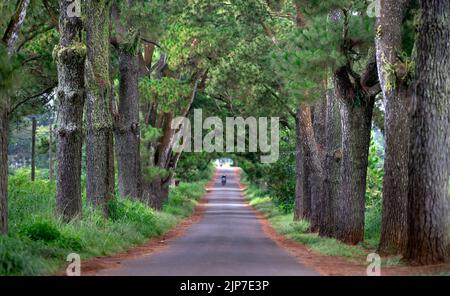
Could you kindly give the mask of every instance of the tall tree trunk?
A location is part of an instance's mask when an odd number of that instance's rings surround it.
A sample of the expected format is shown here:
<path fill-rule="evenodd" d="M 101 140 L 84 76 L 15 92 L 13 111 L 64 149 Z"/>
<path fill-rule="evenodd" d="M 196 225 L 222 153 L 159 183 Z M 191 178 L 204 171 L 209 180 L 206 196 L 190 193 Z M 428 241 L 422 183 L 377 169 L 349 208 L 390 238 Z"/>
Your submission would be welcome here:
<path fill-rule="evenodd" d="M 9 123 L 10 101 L 10 97 L 5 97 L 0 93 L 0 175 L 0 234 L 6 234 L 8 231 L 8 157 L 8 131 Z M 2 42 L 6 45 L 9 57 L 14 54 L 18 37 L 27 13 L 30 2 L 30 0 L 19 0 L 15 14 L 11 18 L 7 28 L 2 38 Z"/>
<path fill-rule="evenodd" d="M 378 20 L 378 35 L 376 39 L 378 72 L 385 102 L 385 158 L 384 167 L 383 202 L 381 233 L 379 252 L 383 254 L 395 254 L 401 252 L 406 245 L 407 237 L 406 227 L 407 223 L 407 198 L 409 143 L 409 134 L 410 124 L 409 115 L 405 108 L 408 104 L 407 84 L 402 77 L 407 73 L 401 73 L 403 66 L 402 61 L 399 60 L 399 56 L 402 51 L 402 25 L 409 0 L 386 0 L 381 2 L 381 14 Z"/>
<path fill-rule="evenodd" d="M 336 97 L 334 89 L 327 91 L 325 139 L 325 163 L 324 167 L 325 171 L 324 189 L 322 205 L 322 216 L 319 235 L 325 237 L 334 237 L 336 233 L 336 216 L 338 209 L 337 207 L 338 203 L 340 188 L 340 169 L 342 156 L 341 145 L 341 132 L 340 105 Z"/>
<path fill-rule="evenodd" d="M 324 198 L 323 196 L 324 192 L 324 183 L 325 179 L 324 170 L 325 159 L 324 155 L 325 143 L 326 107 L 326 97 L 316 103 L 312 109 L 312 119 L 314 136 L 314 140 L 313 144 L 317 147 L 313 151 L 317 154 L 316 157 L 318 158 L 317 163 L 320 169 L 314 168 L 311 180 L 311 200 L 312 208 L 311 231 L 320 231 L 321 224 L 322 226 L 323 212 L 322 213 Z"/>
<path fill-rule="evenodd" d="M 300 124 L 301 110 L 302 109 L 298 108 L 296 114 L 296 183 L 295 200 L 295 204 L 294 221 L 302 220 L 310 221 L 311 213 L 311 199 L 309 187 L 305 181 L 306 180 L 305 173 L 308 169 L 307 167 L 305 170 L 305 166 L 308 162 L 308 156 L 306 155 L 303 147 L 301 127 Z"/>
<path fill-rule="evenodd" d="M 53 123 L 51 123 L 49 127 L 49 149 L 48 153 L 49 161 L 48 163 L 49 167 L 49 180 L 53 180 L 54 178 L 54 169 L 53 150 Z"/>
<path fill-rule="evenodd" d="M 342 153 L 341 180 L 341 188 L 339 200 L 339 208 L 336 237 L 343 242 L 351 244 L 356 244 L 364 240 L 364 224 L 366 180 L 368 164 L 368 155 L 370 143 L 374 97 L 367 96 L 359 84 L 353 85 L 350 79 L 347 67 L 343 66 L 336 73 L 336 84 L 341 102 Z"/>
<path fill-rule="evenodd" d="M 120 85 L 118 113 L 116 119 L 115 133 L 116 139 L 116 151 L 118 167 L 118 171 L 119 191 L 121 196 L 127 197 L 141 198 L 142 192 L 141 183 L 142 183 L 140 159 L 140 139 L 139 116 L 139 103 L 138 80 L 139 71 L 138 58 L 137 53 L 120 50 L 119 54 L 120 64 Z"/>
<path fill-rule="evenodd" d="M 110 36 L 110 17 L 111 1 L 108 0 L 104 1 L 88 0 L 86 4 L 87 26 L 87 50 L 86 73 L 87 101 L 87 126 L 88 130 L 87 134 L 86 157 L 87 162 L 86 166 L 87 170 L 87 198 L 89 203 L 95 206 L 102 207 L 107 216 L 107 202 L 113 197 L 114 189 L 113 133 L 113 125 L 111 111 L 111 87 L 109 70 L 110 60 L 110 52 L 109 48 Z"/>
<path fill-rule="evenodd" d="M 64 0 L 60 0 L 60 19 L 59 23 L 60 39 L 59 47 L 55 51 L 55 58 L 57 63 L 58 75 L 58 87 L 57 91 L 58 105 L 58 118 L 56 134 L 57 148 L 57 188 L 56 197 L 58 214 L 62 216 L 64 220 L 68 221 L 78 217 L 81 213 L 82 208 L 81 195 L 81 177 L 82 143 L 83 133 L 82 126 L 83 110 L 85 98 L 85 85 L 84 81 L 86 50 L 85 45 L 81 43 L 80 37 L 83 27 L 81 18 L 75 17 L 69 17 L 67 13 L 70 2 Z"/>
<path fill-rule="evenodd" d="M 36 119 L 34 116 L 32 119 L 32 140 L 31 159 L 31 181 L 35 181 L 35 177 L 36 161 L 36 134 L 37 124 Z"/>
<path fill-rule="evenodd" d="M 408 222 L 409 226 L 407 247 L 404 254 L 406 259 L 421 264 L 430 264 L 445 261 L 448 257 L 449 248 L 448 189 L 449 167 L 449 151 L 450 129 L 449 123 L 450 95 L 450 34 L 450 1 L 430 0 L 420 1 L 421 15 L 416 46 L 417 51 L 415 75 L 415 81 L 412 98 L 412 121 L 409 169 L 408 212 Z"/>
<path fill-rule="evenodd" d="M 303 219 L 311 222 L 312 214 L 311 183 L 312 172 L 313 168 L 312 163 L 310 146 L 306 140 L 308 128 L 308 124 L 311 123 L 311 111 L 309 106 L 304 105 L 297 107 L 296 118 L 296 190 L 295 207 L 294 220 L 298 220 Z M 296 28 L 302 28 L 306 25 L 302 11 L 300 2 L 294 1 L 294 6 L 296 14 Z M 312 123 L 310 128 L 312 131 Z"/>
<path fill-rule="evenodd" d="M 9 107 L 9 103 L 8 99 L 0 95 L 0 233 L 6 234 L 8 230 L 8 134 L 9 118 L 8 113 Z"/>
<path fill-rule="evenodd" d="M 302 158 L 303 164 L 303 189 L 304 199 L 309 197 L 310 203 L 310 207 L 309 220 L 311 224 L 311 231 L 317 231 L 320 223 L 320 200 L 321 188 L 324 180 L 322 164 L 319 148 L 316 141 L 312 119 L 312 109 L 310 105 L 303 104 L 300 108 L 299 121 L 299 125 L 304 158 Z"/>

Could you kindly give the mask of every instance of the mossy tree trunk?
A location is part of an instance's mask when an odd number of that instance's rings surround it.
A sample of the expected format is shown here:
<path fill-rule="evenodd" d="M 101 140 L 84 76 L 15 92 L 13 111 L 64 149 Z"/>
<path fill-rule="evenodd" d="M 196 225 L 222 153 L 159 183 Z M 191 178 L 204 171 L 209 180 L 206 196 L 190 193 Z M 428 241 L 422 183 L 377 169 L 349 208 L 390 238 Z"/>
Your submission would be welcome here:
<path fill-rule="evenodd" d="M 59 24 L 60 36 L 60 44 L 55 50 L 55 57 L 57 65 L 58 75 L 58 87 L 57 91 L 58 107 L 58 119 L 56 132 L 57 150 L 57 190 L 56 194 L 57 212 L 64 220 L 68 221 L 78 217 L 81 213 L 82 208 L 81 195 L 81 177 L 82 145 L 83 133 L 82 126 L 83 112 L 85 97 L 85 84 L 84 77 L 85 69 L 86 47 L 79 38 L 83 28 L 82 20 L 78 17 L 69 17 L 67 13 L 70 2 L 62 0 L 60 2 L 60 20 Z"/>
<path fill-rule="evenodd" d="M 8 231 L 8 133 L 9 123 L 10 101 L 9 97 L 2 94 L 0 89 L 0 234 L 6 234 Z M 9 56 L 11 56 L 15 53 L 17 41 L 31 0 L 19 0 L 16 11 L 9 21 L 8 26 L 2 38 L 2 40 L 7 50 Z"/>
<path fill-rule="evenodd" d="M 448 258 L 449 246 L 449 220 L 448 203 L 449 151 L 450 129 L 449 123 L 450 95 L 450 1 L 432 0 L 420 1 L 421 14 L 416 45 L 416 64 L 412 95 L 412 121 L 409 168 L 408 205 L 408 240 L 406 250 L 404 254 L 406 259 L 419 264 L 430 264 L 444 261 Z"/>
<path fill-rule="evenodd" d="M 107 216 L 107 202 L 113 197 L 114 189 L 113 126 L 111 104 L 111 84 L 109 68 L 110 62 L 110 23 L 111 1 L 107 0 L 87 0 L 86 5 L 87 54 L 86 69 L 87 107 L 87 141 L 86 146 L 87 190 L 87 197 L 88 201 L 91 205 L 101 207 Z"/>
<path fill-rule="evenodd" d="M 120 21 L 120 12 L 118 7 L 114 6 L 112 14 L 116 32 L 118 36 L 116 46 L 119 58 L 119 76 L 120 84 L 117 111 L 114 115 L 115 147 L 118 167 L 118 180 L 119 192 L 122 197 L 131 197 L 140 199 L 142 195 L 142 181 L 140 151 L 139 99 L 139 92 L 138 88 L 139 78 L 139 61 L 138 54 L 139 36 L 138 32 L 133 32 L 131 27 L 126 28 Z M 129 0 L 127 4 L 131 7 L 135 1 Z"/>
<path fill-rule="evenodd" d="M 407 109 L 409 99 L 407 95 L 407 82 L 402 78 L 406 75 L 403 62 L 399 58 L 403 51 L 402 44 L 402 25 L 409 0 L 386 0 L 381 2 L 381 14 L 377 21 L 377 34 L 376 41 L 378 72 L 385 102 L 385 151 L 382 220 L 379 252 L 383 254 L 396 254 L 402 251 L 406 245 L 407 237 L 406 227 L 407 223 L 407 197 L 408 175 L 409 140 L 410 119 Z"/>

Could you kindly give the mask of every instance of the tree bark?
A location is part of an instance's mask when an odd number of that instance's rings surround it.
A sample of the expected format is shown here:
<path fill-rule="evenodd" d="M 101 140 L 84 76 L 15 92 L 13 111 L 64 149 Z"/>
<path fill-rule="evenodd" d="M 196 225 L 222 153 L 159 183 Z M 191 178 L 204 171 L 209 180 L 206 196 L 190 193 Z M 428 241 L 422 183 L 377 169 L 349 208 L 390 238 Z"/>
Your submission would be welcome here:
<path fill-rule="evenodd" d="M 450 49 L 448 45 L 450 41 L 450 2 L 437 0 L 420 1 L 421 15 L 416 46 L 417 53 L 412 101 L 412 121 L 409 169 L 408 204 L 408 240 L 404 257 L 412 262 L 420 264 L 430 264 L 444 261 L 448 258 L 449 244 L 448 235 L 449 231 L 448 206 L 449 151 L 450 129 L 449 124 L 450 86 Z"/>
<path fill-rule="evenodd" d="M 354 85 L 351 81 L 347 67 L 344 66 L 337 70 L 335 75 L 335 79 L 341 105 L 342 151 L 341 182 L 341 188 L 339 200 L 339 208 L 336 237 L 343 242 L 351 244 L 356 244 L 364 240 L 364 225 L 366 181 L 368 162 L 368 155 L 370 143 L 372 120 L 372 115 L 374 104 L 374 97 L 367 96 L 358 82 Z"/>
<path fill-rule="evenodd" d="M 305 166 L 309 163 L 308 156 L 305 152 L 303 143 L 302 138 L 302 133 L 300 124 L 301 116 L 301 110 L 299 106 L 296 113 L 296 180 L 295 203 L 294 221 L 303 220 L 310 221 L 311 213 L 311 197 L 309 187 L 307 182 L 308 178 L 304 175 L 310 170 Z"/>
<path fill-rule="evenodd" d="M 311 178 L 311 199 L 312 209 L 311 230 L 315 232 L 319 232 L 323 217 L 323 211 L 322 213 L 324 198 L 324 184 L 325 178 L 324 171 L 325 159 L 324 155 L 325 143 L 326 107 L 326 97 L 317 102 L 312 109 L 312 122 L 313 126 L 314 140 L 312 143 L 317 148 L 313 149 L 315 155 L 318 168 L 314 167 Z"/>
<path fill-rule="evenodd" d="M 30 0 L 20 0 L 17 5 L 16 13 L 12 16 L 2 40 L 7 46 L 8 54 L 11 55 L 16 51 L 16 46 L 20 31 L 27 14 L 28 7 L 30 3 Z"/>
<path fill-rule="evenodd" d="M 9 118 L 8 113 L 9 101 L 5 98 L 0 96 L 0 233 L 5 234 L 8 232 L 8 153 L 8 136 Z"/>
<path fill-rule="evenodd" d="M 51 123 L 49 127 L 49 149 L 48 153 L 49 159 L 49 180 L 53 180 L 54 178 L 54 167 L 53 152 L 53 148 L 52 150 L 53 144 L 53 123 Z"/>
<path fill-rule="evenodd" d="M 312 119 L 312 108 L 308 105 L 304 104 L 300 106 L 299 117 L 300 140 L 302 144 L 303 159 L 302 157 L 303 167 L 302 181 L 303 187 L 303 198 L 304 200 L 308 199 L 310 204 L 309 222 L 310 222 L 311 231 L 317 231 L 320 223 L 320 204 L 323 182 L 324 178 L 321 158 L 319 148 L 315 136 Z"/>
<path fill-rule="evenodd" d="M 325 159 L 324 172 L 325 178 L 323 186 L 324 186 L 323 200 L 321 204 L 322 216 L 319 235 L 325 237 L 334 237 L 336 234 L 336 216 L 338 209 L 337 207 L 339 199 L 340 185 L 340 169 L 342 156 L 341 145 L 341 129 L 340 106 L 339 102 L 336 98 L 335 89 L 327 91 L 326 114 L 325 141 Z"/>
<path fill-rule="evenodd" d="M 122 197 L 142 198 L 142 181 L 140 151 L 139 101 L 139 91 L 138 87 L 140 70 L 138 51 L 138 33 L 130 34 L 133 28 L 128 24 L 123 24 L 120 19 L 120 8 L 113 4 L 113 10 L 112 17 L 118 41 L 119 69 L 120 84 L 119 91 L 119 101 L 117 113 L 114 117 L 115 129 L 115 146 L 117 158 L 119 192 Z M 127 3 L 131 8 L 134 4 L 135 0 L 128 0 Z"/>
<path fill-rule="evenodd" d="M 164 204 L 168 198 L 169 192 L 169 188 L 170 182 L 165 181 L 159 178 L 150 182 L 145 182 L 144 187 L 145 185 L 145 191 L 147 195 L 146 199 L 151 207 L 154 209 L 160 210 L 162 209 Z"/>
<path fill-rule="evenodd" d="M 36 119 L 34 116 L 32 119 L 32 140 L 31 159 L 31 181 L 35 181 L 36 174 L 35 169 L 36 171 L 36 134 L 37 124 Z"/>
<path fill-rule="evenodd" d="M 382 221 L 379 252 L 383 254 L 395 254 L 401 252 L 406 245 L 407 237 L 406 227 L 407 223 L 407 203 L 409 140 L 409 134 L 410 124 L 409 115 L 405 108 L 408 104 L 407 83 L 403 78 L 406 73 L 402 73 L 403 65 L 399 58 L 402 51 L 402 25 L 409 0 L 386 0 L 381 2 L 381 14 L 378 20 L 376 41 L 378 72 L 385 102 L 385 150 Z"/>
<path fill-rule="evenodd" d="M 8 231 L 8 131 L 9 123 L 10 101 L 10 97 L 5 97 L 0 93 L 0 175 L 0 234 L 6 234 Z M 13 15 L 3 36 L 2 41 L 6 46 L 9 57 L 14 54 L 18 37 L 27 13 L 30 2 L 30 0 L 21 0 L 18 4 L 15 14 Z"/>
<path fill-rule="evenodd" d="M 162 130 L 162 135 L 156 142 L 150 143 L 147 148 L 150 152 L 150 156 L 147 165 L 151 167 L 156 167 L 167 172 L 167 176 L 156 176 L 151 179 L 143 180 L 143 199 L 147 201 L 154 209 L 161 209 L 164 203 L 168 199 L 169 189 L 173 176 L 173 172 L 177 165 L 180 155 L 179 153 L 173 153 L 172 148 L 176 133 L 171 127 L 172 119 L 176 116 L 186 117 L 196 96 L 199 87 L 202 87 L 207 77 L 208 70 L 203 71 L 199 70 L 194 73 L 191 79 L 192 87 L 192 91 L 189 98 L 184 98 L 188 101 L 183 110 L 176 110 L 166 113 L 162 113 L 157 114 L 152 107 L 148 108 L 148 113 L 152 112 L 155 114 L 147 114 L 146 119 L 147 123 Z M 165 56 L 161 56 L 155 75 L 158 80 L 164 76 L 175 77 L 174 73 L 167 68 L 167 60 Z"/>
<path fill-rule="evenodd" d="M 58 87 L 57 91 L 58 105 L 58 119 L 56 133 L 58 166 L 57 167 L 57 190 L 56 194 L 57 212 L 65 221 L 69 221 L 81 215 L 82 208 L 81 195 L 81 174 L 82 144 L 83 132 L 82 127 L 83 109 L 85 98 L 85 85 L 84 81 L 86 48 L 79 38 L 83 28 L 82 19 L 77 17 L 69 17 L 67 13 L 69 2 L 64 0 L 60 0 L 60 19 L 59 23 L 60 37 L 60 44 L 55 50 L 55 58 L 57 63 L 58 77 Z"/>
<path fill-rule="evenodd" d="M 119 192 L 121 196 L 128 197 L 141 198 L 142 192 L 142 181 L 140 159 L 140 139 L 139 116 L 139 104 L 138 81 L 139 69 L 137 53 L 130 53 L 122 50 L 119 52 L 120 64 L 120 84 L 118 113 L 116 119 L 115 135 L 116 137 L 116 150 L 118 169 Z"/>
<path fill-rule="evenodd" d="M 87 172 L 87 200 L 91 205 L 103 208 L 105 214 L 107 217 L 107 202 L 113 197 L 114 191 L 113 124 L 111 112 L 111 86 L 109 70 L 110 60 L 110 52 L 109 48 L 110 38 L 110 19 L 111 1 L 101 1 L 89 0 L 86 2 L 87 28 L 87 50 L 86 73 L 87 103 L 87 134 L 86 157 L 87 162 L 86 166 Z"/>

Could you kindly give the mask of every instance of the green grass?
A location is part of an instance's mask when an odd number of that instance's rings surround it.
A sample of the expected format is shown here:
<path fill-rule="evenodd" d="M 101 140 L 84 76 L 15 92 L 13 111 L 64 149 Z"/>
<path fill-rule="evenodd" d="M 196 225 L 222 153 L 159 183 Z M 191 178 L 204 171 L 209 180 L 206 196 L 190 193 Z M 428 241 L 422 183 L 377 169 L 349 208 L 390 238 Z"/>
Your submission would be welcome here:
<path fill-rule="evenodd" d="M 332 238 L 323 238 L 314 233 L 309 233 L 309 223 L 305 221 L 293 221 L 293 213 L 287 214 L 277 207 L 270 196 L 266 196 L 264 192 L 253 185 L 248 185 L 246 192 L 246 197 L 250 204 L 265 215 L 269 220 L 271 224 L 277 232 L 304 245 L 308 248 L 314 251 L 324 255 L 345 257 L 350 260 L 359 262 L 366 259 L 367 254 L 373 252 L 376 248 L 379 238 L 378 232 L 379 226 L 379 214 L 368 209 L 366 221 L 366 238 L 365 242 L 359 245 L 355 246 L 344 244 Z M 398 264 L 396 259 L 392 259 L 384 264 L 393 265 Z"/>
<path fill-rule="evenodd" d="M 162 211 L 155 211 L 139 201 L 119 198 L 109 204 L 110 212 L 110 218 L 106 219 L 98 212 L 84 205 L 82 219 L 69 223 L 64 223 L 55 217 L 55 183 L 45 180 L 38 180 L 33 183 L 29 181 L 29 171 L 18 171 L 9 178 L 9 206 L 10 230 L 8 236 L 0 236 L 0 275 L 43 275 L 52 273 L 64 266 L 67 255 L 71 253 L 77 253 L 84 259 L 95 256 L 106 256 L 136 246 L 143 243 L 150 238 L 164 233 L 192 214 L 198 201 L 205 192 L 206 181 L 202 181 L 188 184 L 182 183 L 170 191 L 169 198 Z"/>

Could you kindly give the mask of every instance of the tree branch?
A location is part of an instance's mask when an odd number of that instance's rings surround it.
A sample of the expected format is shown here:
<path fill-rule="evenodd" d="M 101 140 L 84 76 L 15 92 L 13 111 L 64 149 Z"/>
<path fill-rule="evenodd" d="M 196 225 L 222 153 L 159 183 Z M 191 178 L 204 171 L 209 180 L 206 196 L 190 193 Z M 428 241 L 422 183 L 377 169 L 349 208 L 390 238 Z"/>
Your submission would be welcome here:
<path fill-rule="evenodd" d="M 56 85 L 54 85 L 47 88 L 41 92 L 33 96 L 29 97 L 26 98 L 18 103 L 10 110 L 9 114 L 13 114 L 19 107 L 26 103 L 30 101 L 41 97 L 47 94 L 48 95 L 55 89 Z"/>

